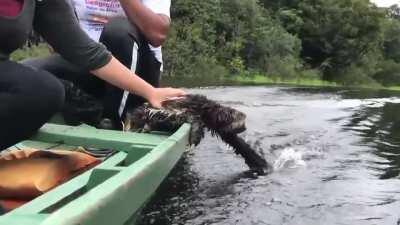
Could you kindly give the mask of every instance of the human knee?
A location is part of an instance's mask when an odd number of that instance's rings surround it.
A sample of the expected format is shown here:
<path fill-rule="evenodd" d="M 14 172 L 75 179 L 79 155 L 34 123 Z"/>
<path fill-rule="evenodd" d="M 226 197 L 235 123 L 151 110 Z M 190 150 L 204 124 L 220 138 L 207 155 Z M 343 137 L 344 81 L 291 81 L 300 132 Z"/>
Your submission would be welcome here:
<path fill-rule="evenodd" d="M 51 107 L 54 111 L 55 112 L 60 111 L 64 103 L 65 97 L 65 91 L 64 87 L 60 81 L 56 78 L 54 77 L 50 77 L 53 79 L 48 80 L 48 81 L 45 85 L 46 91 L 44 91 L 48 93 L 46 101 Z"/>
<path fill-rule="evenodd" d="M 139 33 L 137 27 L 133 24 L 129 22 L 126 18 L 113 18 L 109 20 L 109 21 L 104 27 L 101 36 L 101 41 L 107 45 L 108 44 L 123 44 L 127 42 L 131 42 L 133 40 L 137 43 L 139 43 Z"/>
<path fill-rule="evenodd" d="M 64 87 L 58 79 L 53 76 L 49 74 L 48 76 L 44 76 L 41 80 L 31 86 L 32 93 L 32 97 L 30 99 L 34 102 L 36 102 L 37 110 L 41 111 L 41 113 L 46 114 L 52 115 L 60 110 L 64 103 L 65 93 Z"/>
<path fill-rule="evenodd" d="M 19 62 L 21 63 L 21 64 L 35 68 L 41 69 L 43 70 L 47 70 L 47 65 L 43 59 L 44 58 L 27 58 L 29 59 L 25 59 Z"/>

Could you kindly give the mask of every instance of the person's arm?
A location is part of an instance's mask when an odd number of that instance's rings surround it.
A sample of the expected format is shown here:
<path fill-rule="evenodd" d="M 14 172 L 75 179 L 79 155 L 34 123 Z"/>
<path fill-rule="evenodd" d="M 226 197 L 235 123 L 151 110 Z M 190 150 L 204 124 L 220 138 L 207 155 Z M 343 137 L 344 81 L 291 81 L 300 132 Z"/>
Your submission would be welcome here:
<path fill-rule="evenodd" d="M 170 21 L 169 14 L 167 15 L 156 12 L 147 7 L 139 0 L 119 0 L 128 18 L 132 23 L 136 24 L 141 31 L 148 40 L 151 45 L 157 47 L 162 45 L 166 39 L 170 26 Z M 161 0 L 163 3 L 160 2 L 159 4 L 167 4 L 166 2 L 171 0 Z M 153 3 L 157 5 L 157 2 Z M 169 3 L 168 5 L 168 11 L 169 9 Z"/>
<path fill-rule="evenodd" d="M 154 88 L 124 66 L 107 51 L 104 45 L 95 42 L 80 28 L 70 5 L 64 0 L 50 0 L 37 3 L 36 11 L 34 21 L 34 27 L 37 32 L 42 35 L 47 42 L 53 47 L 55 51 L 62 55 L 65 59 L 82 68 L 90 71 L 95 75 L 104 80 L 120 88 L 139 95 L 147 99 L 154 107 L 160 107 L 162 101 L 170 97 L 182 96 L 184 93 L 182 90 L 169 88 Z"/>
<path fill-rule="evenodd" d="M 128 69 L 121 64 L 118 60 L 113 57 L 109 63 L 98 69 L 90 71 L 100 78 L 105 80 L 110 83 L 114 85 L 130 92 L 141 96 L 147 99 L 152 106 L 159 108 L 161 108 L 161 103 L 169 98 L 182 96 L 185 95 L 185 92 L 181 90 L 172 88 L 155 88 L 146 82 L 138 76 L 134 74 Z"/>

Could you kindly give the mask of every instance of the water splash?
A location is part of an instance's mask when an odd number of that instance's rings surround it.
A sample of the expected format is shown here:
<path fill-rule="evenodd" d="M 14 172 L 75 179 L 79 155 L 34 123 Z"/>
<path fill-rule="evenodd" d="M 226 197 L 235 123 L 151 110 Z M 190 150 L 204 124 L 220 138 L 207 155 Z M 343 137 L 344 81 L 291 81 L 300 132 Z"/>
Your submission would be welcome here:
<path fill-rule="evenodd" d="M 145 225 L 152 224 L 156 225 L 191 224 L 195 225 L 210 224 L 217 225 L 234 224 L 249 225 L 274 224 L 341 225 L 345 224 L 360 225 L 400 225 L 399 212 L 400 207 L 399 174 L 400 120 L 398 116 L 400 109 L 400 94 L 369 91 L 307 88 L 303 89 L 274 87 L 232 87 L 201 90 L 191 88 L 190 93 L 204 94 L 212 98 L 247 113 L 248 131 L 243 135 L 268 161 L 275 171 L 266 176 L 254 177 L 244 172 L 247 168 L 242 161 L 236 159 L 231 153 L 214 141 L 207 139 L 194 151 L 190 153 L 186 166 L 170 179 L 173 183 L 160 191 L 157 199 L 148 210 L 140 224 Z"/>
<path fill-rule="evenodd" d="M 282 170 L 283 169 L 287 168 L 291 169 L 306 166 L 306 163 L 303 159 L 303 153 L 292 148 L 285 148 L 280 154 L 273 164 L 273 167 L 274 171 Z"/>

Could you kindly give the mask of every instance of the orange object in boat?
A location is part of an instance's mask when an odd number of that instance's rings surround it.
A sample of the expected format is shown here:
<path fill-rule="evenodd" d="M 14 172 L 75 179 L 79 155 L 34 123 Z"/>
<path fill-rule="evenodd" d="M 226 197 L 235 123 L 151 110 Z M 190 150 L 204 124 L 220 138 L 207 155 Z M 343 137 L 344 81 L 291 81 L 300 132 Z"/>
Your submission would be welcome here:
<path fill-rule="evenodd" d="M 19 207 L 24 204 L 28 202 L 28 200 L 20 200 L 4 199 L 0 199 L 0 207 L 6 212 L 7 212 Z M 1 216 L 1 211 L 0 214 Z"/>
<path fill-rule="evenodd" d="M 30 200 L 50 190 L 84 171 L 93 167 L 101 161 L 94 157 L 84 153 L 73 151 L 53 150 L 49 151 L 30 149 L 24 150 L 16 150 L 3 154 L 0 158 L 0 205 L 9 210 L 19 206 L 25 202 Z"/>

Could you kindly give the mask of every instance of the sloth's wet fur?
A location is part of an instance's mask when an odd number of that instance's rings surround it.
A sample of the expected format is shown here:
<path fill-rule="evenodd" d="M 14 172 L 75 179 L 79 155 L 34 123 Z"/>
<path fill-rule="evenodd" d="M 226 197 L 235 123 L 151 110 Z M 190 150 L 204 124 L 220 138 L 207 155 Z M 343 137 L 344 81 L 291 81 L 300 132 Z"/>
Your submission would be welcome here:
<path fill-rule="evenodd" d="M 220 138 L 226 143 L 233 148 L 234 152 L 243 157 L 250 170 L 259 174 L 264 174 L 270 170 L 268 163 L 247 143 L 241 138 L 238 134 L 246 130 L 245 121 L 246 115 L 238 110 L 228 107 L 222 105 L 201 95 L 190 95 L 181 98 L 165 101 L 162 109 L 152 108 L 147 102 L 141 106 L 134 109 L 128 109 L 123 125 L 123 131 L 142 132 L 161 131 L 174 132 L 185 123 L 191 124 L 189 143 L 193 145 L 198 145 L 203 138 L 206 131 L 210 131 L 212 135 Z M 75 118 L 75 121 L 85 122 L 89 119 L 92 125 L 94 120 L 98 117 L 98 108 L 100 104 L 95 104 L 95 100 L 76 87 L 66 86 L 69 83 L 63 83 L 66 87 L 66 96 L 67 102 L 64 108 L 64 116 Z M 91 104 L 85 106 L 81 104 L 82 100 Z M 103 121 L 95 125 L 104 128 Z M 87 115 L 93 112 L 93 120 Z M 75 112 L 71 117 L 71 111 Z M 107 125 L 105 127 L 112 128 Z"/>

